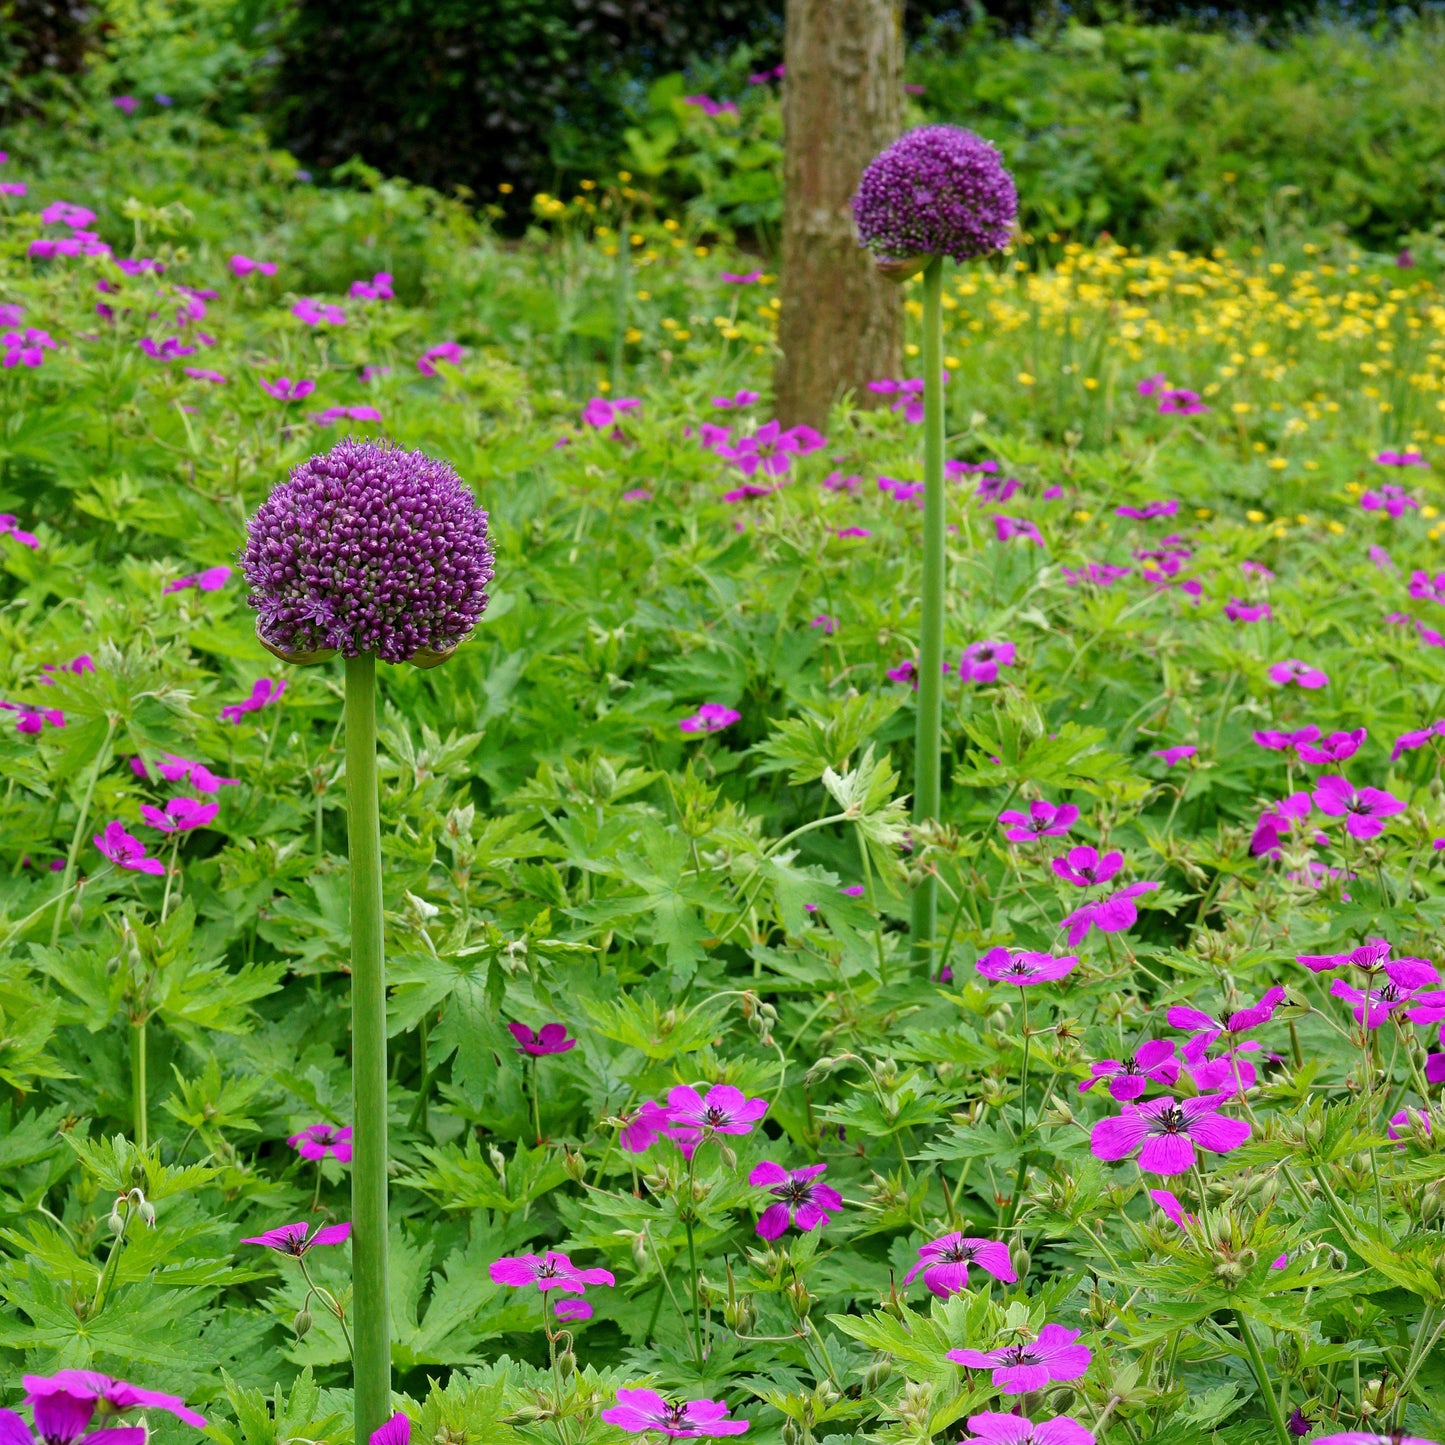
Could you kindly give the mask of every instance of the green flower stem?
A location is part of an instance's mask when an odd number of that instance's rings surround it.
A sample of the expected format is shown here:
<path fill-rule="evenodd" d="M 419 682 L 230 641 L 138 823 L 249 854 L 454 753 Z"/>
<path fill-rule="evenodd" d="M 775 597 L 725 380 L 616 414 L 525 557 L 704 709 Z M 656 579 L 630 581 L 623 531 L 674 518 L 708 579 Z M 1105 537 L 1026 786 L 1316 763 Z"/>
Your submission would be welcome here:
<path fill-rule="evenodd" d="M 93 762 L 78 813 L 55 906 L 50 943 L 51 948 L 58 946 L 61 926 L 65 911 L 64 900 L 75 880 L 77 862 L 89 821 L 91 806 L 99 775 L 109 760 L 110 746 L 116 731 L 117 720 L 112 714 L 108 719 L 108 727 L 105 739 Z"/>
<path fill-rule="evenodd" d="M 1264 1399 L 1280 1445 L 1291 1445 L 1291 1437 L 1282 1410 L 1272 1388 L 1267 1368 L 1258 1344 L 1248 1320 L 1239 1309 L 1233 1311 L 1236 1324 L 1245 1347 L 1261 1394 Z"/>
<path fill-rule="evenodd" d="M 688 1249 L 691 1285 L 693 1331 L 697 1364 L 701 1368 L 704 1358 L 700 1317 L 699 1281 L 696 1260 L 693 1217 L 695 1206 L 696 1154 L 704 1141 L 699 1139 L 690 1159 L 687 1178 L 687 1192 L 686 1209 L 683 1217 Z"/>
<path fill-rule="evenodd" d="M 942 682 L 946 520 L 943 463 L 944 427 L 942 384 L 942 331 L 941 316 L 942 256 L 931 258 L 923 274 L 923 309 L 922 365 L 924 376 L 924 490 L 923 560 L 913 821 L 918 824 L 938 818 L 941 785 Z M 930 968 L 937 923 L 937 878 L 927 873 L 916 886 L 912 899 L 910 941 L 913 960 Z"/>
<path fill-rule="evenodd" d="M 132 1024 L 131 1063 L 133 1107 L 133 1126 L 134 1142 L 141 1151 L 148 1149 L 147 1066 L 147 1018 L 143 1016 Z"/>
<path fill-rule="evenodd" d="M 352 1232 L 354 1339 L 355 1439 L 364 1443 L 389 1418 L 391 1401 L 387 1263 L 387 1061 L 379 807 L 376 756 L 375 656 L 368 654 L 346 660 L 345 746 L 351 887 L 353 1095 Z"/>

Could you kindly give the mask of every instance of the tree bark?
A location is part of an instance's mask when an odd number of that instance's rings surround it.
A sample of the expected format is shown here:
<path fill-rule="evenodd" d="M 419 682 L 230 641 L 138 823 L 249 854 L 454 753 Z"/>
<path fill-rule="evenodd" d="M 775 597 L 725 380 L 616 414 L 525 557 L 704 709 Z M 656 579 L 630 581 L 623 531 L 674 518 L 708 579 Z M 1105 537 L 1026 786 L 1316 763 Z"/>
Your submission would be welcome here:
<path fill-rule="evenodd" d="M 902 374 L 902 307 L 899 287 L 881 277 L 856 238 L 849 204 L 865 165 L 900 134 L 903 110 L 903 40 L 899 0 L 787 0 L 783 105 L 785 135 L 783 231 L 779 338 L 782 353 L 775 376 L 776 410 L 783 424 L 825 427 L 830 406 L 850 389 L 861 405 L 871 402 L 867 381 Z"/>

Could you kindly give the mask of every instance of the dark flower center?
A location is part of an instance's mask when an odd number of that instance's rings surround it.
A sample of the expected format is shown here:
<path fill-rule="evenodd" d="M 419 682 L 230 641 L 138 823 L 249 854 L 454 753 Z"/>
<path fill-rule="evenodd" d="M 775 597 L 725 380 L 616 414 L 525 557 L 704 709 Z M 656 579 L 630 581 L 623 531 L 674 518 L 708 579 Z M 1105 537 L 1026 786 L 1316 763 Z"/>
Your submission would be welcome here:
<path fill-rule="evenodd" d="M 1182 1109 L 1172 1104 L 1162 1110 L 1158 1117 L 1158 1126 L 1166 1134 L 1172 1135 L 1184 1132 L 1187 1121 Z"/>
<path fill-rule="evenodd" d="M 774 1189 L 774 1193 L 784 1200 L 791 1204 L 798 1204 L 807 1201 L 811 1193 L 811 1184 L 807 1180 L 789 1179 L 786 1183 Z"/>
<path fill-rule="evenodd" d="M 704 1111 L 703 1120 L 706 1125 L 715 1127 L 727 1121 L 727 1115 L 724 1110 L 716 1106 L 707 1106 Z"/>
<path fill-rule="evenodd" d="M 940 1255 L 940 1261 L 954 1263 L 972 1263 L 976 1254 L 976 1247 L 967 1244 L 959 1243 L 947 1247 Z"/>

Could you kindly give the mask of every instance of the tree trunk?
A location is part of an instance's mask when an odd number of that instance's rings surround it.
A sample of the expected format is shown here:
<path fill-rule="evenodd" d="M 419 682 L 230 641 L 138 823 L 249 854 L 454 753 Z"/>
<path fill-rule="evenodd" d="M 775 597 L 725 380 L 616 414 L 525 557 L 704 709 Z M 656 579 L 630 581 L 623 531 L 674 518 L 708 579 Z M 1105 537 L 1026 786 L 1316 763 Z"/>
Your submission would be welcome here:
<path fill-rule="evenodd" d="M 865 387 L 867 381 L 901 375 L 902 311 L 900 288 L 878 276 L 870 256 L 858 245 L 849 204 L 866 163 L 898 136 L 902 123 L 903 30 L 897 0 L 787 0 L 783 100 L 785 135 L 785 200 L 781 273 L 780 358 L 775 379 L 777 415 L 786 424 L 825 427 L 830 406 L 850 389 L 864 405 L 872 399 Z"/>

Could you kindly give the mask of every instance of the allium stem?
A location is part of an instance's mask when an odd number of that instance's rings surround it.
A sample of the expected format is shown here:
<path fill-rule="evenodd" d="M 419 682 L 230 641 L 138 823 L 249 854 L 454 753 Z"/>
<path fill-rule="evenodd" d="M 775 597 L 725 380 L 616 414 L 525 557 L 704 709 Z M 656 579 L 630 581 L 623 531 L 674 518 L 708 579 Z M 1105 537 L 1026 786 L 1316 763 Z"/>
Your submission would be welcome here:
<path fill-rule="evenodd" d="M 345 740 L 351 885 L 353 1096 L 352 1228 L 355 1415 L 355 1439 L 365 1441 L 389 1418 L 391 1404 L 387 1264 L 387 1060 L 379 808 L 376 757 L 375 656 L 368 653 L 346 660 Z"/>
<path fill-rule="evenodd" d="M 923 562 L 913 821 L 917 824 L 936 819 L 939 813 L 941 765 L 943 624 L 944 612 L 946 518 L 943 463 L 942 327 L 941 318 L 942 256 L 934 256 L 923 273 L 924 481 Z M 910 937 L 912 958 L 930 968 L 937 921 L 937 879 L 928 873 L 917 884 L 912 900 Z"/>

